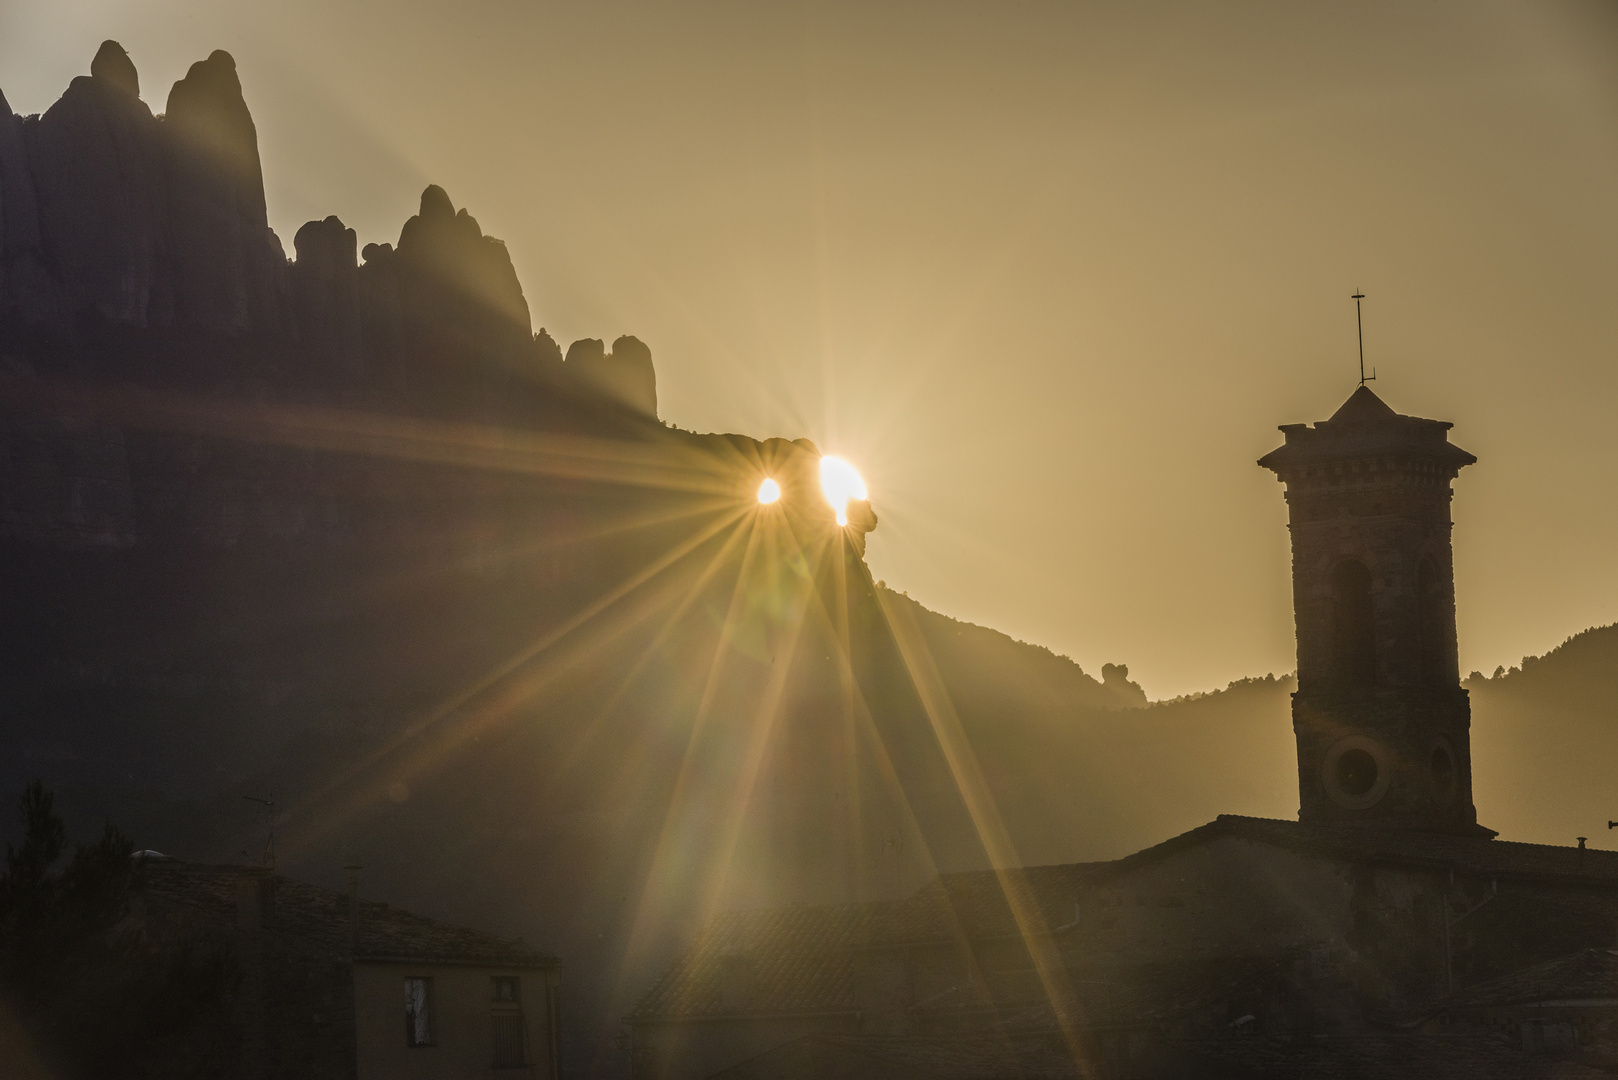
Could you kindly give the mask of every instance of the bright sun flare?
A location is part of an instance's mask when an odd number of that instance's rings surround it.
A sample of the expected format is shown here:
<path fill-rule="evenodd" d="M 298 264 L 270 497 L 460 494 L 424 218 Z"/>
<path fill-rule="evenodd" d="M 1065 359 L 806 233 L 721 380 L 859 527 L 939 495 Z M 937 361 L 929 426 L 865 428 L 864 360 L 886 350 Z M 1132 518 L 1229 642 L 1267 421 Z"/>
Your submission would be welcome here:
<path fill-rule="evenodd" d="M 841 527 L 848 524 L 847 505 L 850 500 L 864 500 L 868 498 L 867 488 L 861 476 L 853 465 L 840 458 L 828 456 L 821 458 L 820 467 L 821 485 L 825 497 L 836 513 L 837 522 Z"/>
<path fill-rule="evenodd" d="M 777 481 L 772 478 L 765 478 L 760 485 L 757 494 L 758 503 L 767 505 L 777 502 L 781 496 L 781 490 Z"/>

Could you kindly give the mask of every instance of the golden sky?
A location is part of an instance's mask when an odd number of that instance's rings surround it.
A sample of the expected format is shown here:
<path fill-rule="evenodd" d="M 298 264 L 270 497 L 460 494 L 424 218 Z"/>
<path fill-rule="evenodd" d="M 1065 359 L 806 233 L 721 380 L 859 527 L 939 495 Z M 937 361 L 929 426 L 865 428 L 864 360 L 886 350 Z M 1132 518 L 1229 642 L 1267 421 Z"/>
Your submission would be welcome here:
<path fill-rule="evenodd" d="M 661 4 L 284 0 L 0 0 L 0 88 L 20 113 L 44 110 L 109 36 L 128 47 L 155 112 L 189 63 L 220 47 L 234 53 L 260 132 L 272 222 L 287 245 L 301 222 L 335 212 L 369 241 L 393 240 L 426 182 L 440 183 L 510 248 L 536 320 L 561 341 L 636 333 L 654 350 L 663 418 L 689 428 L 809 438 L 861 465 L 882 521 L 868 549 L 874 574 L 933 608 L 1068 653 L 1090 670 L 1121 661 L 1155 698 L 1294 667 L 1283 491 L 1254 461 L 1281 440 L 1276 424 L 1326 418 L 1356 385 L 1353 290 L 1366 292 L 1365 345 L 1378 393 L 1397 410 L 1455 421 L 1453 440 L 1481 458 L 1455 485 L 1461 671 L 1512 664 L 1587 626 L 1618 621 L 1618 64 L 1618 8 L 1598 2 L 985 4 Z"/>

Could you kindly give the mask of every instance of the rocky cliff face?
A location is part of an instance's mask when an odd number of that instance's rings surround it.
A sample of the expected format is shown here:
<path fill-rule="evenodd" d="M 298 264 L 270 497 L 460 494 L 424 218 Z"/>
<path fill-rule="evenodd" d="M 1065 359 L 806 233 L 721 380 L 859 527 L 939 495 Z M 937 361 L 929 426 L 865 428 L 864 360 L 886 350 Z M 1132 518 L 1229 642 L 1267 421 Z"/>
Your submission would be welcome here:
<path fill-rule="evenodd" d="M 38 339 L 40 332 L 104 338 L 108 328 L 173 329 L 190 343 L 202 336 L 252 343 L 216 352 L 214 370 L 170 371 L 184 382 L 213 387 L 246 379 L 268 382 L 274 397 L 342 396 L 426 412 L 486 413 L 490 404 L 539 395 L 573 399 L 583 407 L 656 417 L 655 379 L 649 350 L 632 336 L 570 368 L 549 334 L 533 332 L 530 310 L 505 247 L 435 184 L 424 191 L 419 212 L 404 223 L 397 244 L 367 244 L 359 262 L 354 234 L 335 217 L 306 224 L 294 239 L 296 261 L 289 262 L 268 221 L 256 130 L 232 56 L 221 50 L 194 64 L 169 92 L 165 113 L 156 117 L 141 99 L 138 71 L 123 47 L 108 40 L 83 76 L 41 117 L 16 118 L 0 97 L 0 342 Z"/>
<path fill-rule="evenodd" d="M 227 410 L 249 404 L 342 406 L 392 416 L 619 435 L 657 417 L 651 351 L 635 337 L 620 336 L 609 355 L 596 338 L 575 344 L 570 364 L 547 332 L 534 333 L 528 304 L 505 246 L 433 184 L 394 243 L 358 245 L 356 235 L 334 216 L 299 228 L 290 262 L 269 225 L 256 130 L 232 56 L 221 50 L 194 64 L 171 89 L 164 114 L 155 117 L 141 98 L 138 70 L 121 45 L 107 41 L 89 67 L 42 116 L 15 117 L 0 96 L 0 358 L 8 375 L 32 386 L 97 393 L 110 386 L 194 395 Z M 206 449 L 173 432 L 128 438 L 119 418 L 96 423 L 50 409 L 0 411 L 0 533 L 48 546 L 125 547 L 149 536 L 183 533 L 237 543 L 273 520 L 272 535 L 337 536 L 333 512 L 303 478 L 210 443 Z M 196 477 L 198 462 L 209 461 L 206 489 L 176 477 Z"/>
<path fill-rule="evenodd" d="M 43 266 L 39 212 L 21 124 L 0 92 L 0 320 L 48 320 L 58 316 L 58 298 L 54 282 Z"/>

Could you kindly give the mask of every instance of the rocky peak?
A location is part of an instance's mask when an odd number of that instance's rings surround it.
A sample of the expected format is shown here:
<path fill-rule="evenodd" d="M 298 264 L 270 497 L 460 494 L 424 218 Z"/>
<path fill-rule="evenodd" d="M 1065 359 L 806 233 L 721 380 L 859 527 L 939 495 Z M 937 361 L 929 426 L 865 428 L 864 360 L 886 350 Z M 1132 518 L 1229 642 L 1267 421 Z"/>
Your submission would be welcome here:
<path fill-rule="evenodd" d="M 0 93 L 0 319 L 11 317 L 30 323 L 45 322 L 56 314 L 57 300 L 55 287 L 40 259 L 41 254 L 38 209 L 33 189 L 30 166 L 20 121 L 12 112 L 4 97 Z"/>
<path fill-rule="evenodd" d="M 600 339 L 587 338 L 574 341 L 568 348 L 565 355 L 565 362 L 571 365 L 579 366 L 599 363 L 605 360 L 605 343 Z"/>
<path fill-rule="evenodd" d="M 419 212 L 404 223 L 394 256 L 399 265 L 401 296 L 409 318 L 455 331 L 457 339 L 469 336 L 486 359 L 531 355 L 532 337 L 529 309 L 503 241 L 483 235 L 477 220 L 463 209 L 457 211 L 443 188 L 430 184 L 422 193 Z M 367 270 L 373 263 L 367 255 Z"/>
<path fill-rule="evenodd" d="M 39 245 L 38 219 L 27 154 L 19 120 L 12 112 L 4 96 L 0 92 L 0 263 L 11 260 L 24 251 L 37 252 Z"/>
<path fill-rule="evenodd" d="M 91 77 L 122 93 L 138 98 L 140 94 L 138 72 L 129 56 L 120 43 L 109 39 L 102 43 L 90 66 Z"/>
<path fill-rule="evenodd" d="M 234 60 L 228 52 L 216 50 L 206 59 L 192 64 L 186 76 L 173 85 L 167 103 L 165 121 L 171 136 L 191 152 L 206 154 L 215 166 L 233 172 L 249 196 L 255 198 L 259 215 L 264 215 L 261 169 L 256 140 L 256 128 L 244 98 Z"/>
<path fill-rule="evenodd" d="M 232 333 L 278 333 L 285 329 L 288 301 L 284 252 L 269 228 L 255 126 L 243 96 L 233 57 L 218 49 L 206 59 L 195 63 L 170 91 L 165 119 L 170 169 L 170 217 L 173 231 L 176 315 L 180 322 L 214 331 Z"/>
<path fill-rule="evenodd" d="M 425 188 L 420 197 L 418 219 L 422 222 L 432 223 L 437 222 L 446 222 L 456 216 L 456 211 L 446 191 L 438 185 L 430 184 Z"/>
<path fill-rule="evenodd" d="M 601 339 L 588 338 L 575 341 L 568 348 L 565 359 L 565 369 L 575 382 L 632 410 L 654 418 L 657 414 L 656 384 L 650 349 L 636 337 L 624 335 L 614 340 L 610 354 Z"/>
<path fill-rule="evenodd" d="M 556 416 L 577 403 L 592 418 L 618 424 L 593 406 L 610 401 L 625 410 L 655 417 L 656 390 L 650 350 L 634 337 L 576 342 L 565 365 L 557 343 L 545 330 L 533 333 L 529 308 L 506 247 L 438 185 L 428 185 L 395 244 L 367 244 L 357 266 L 355 233 L 334 216 L 308 223 L 296 233 L 296 262 L 290 264 L 269 225 L 256 129 L 233 56 L 216 50 L 174 83 L 160 118 L 140 99 L 136 65 L 118 42 L 106 41 L 89 67 L 42 117 L 21 121 L 0 98 L 0 321 L 65 328 L 109 322 L 129 327 L 169 326 L 206 332 L 178 334 L 173 341 L 205 347 L 173 368 L 205 384 L 243 376 L 226 357 L 250 358 L 291 394 L 334 391 L 460 416 L 525 415 L 515 402 L 556 396 Z M 219 335 L 259 340 L 239 350 L 212 339 Z M 117 349 L 99 358 L 121 372 Z"/>
<path fill-rule="evenodd" d="M 356 233 L 334 215 L 321 220 L 308 222 L 299 229 L 294 238 L 296 261 L 291 269 L 293 298 L 300 342 L 328 367 L 354 371 L 361 351 L 360 317 L 357 292 Z"/>
<path fill-rule="evenodd" d="M 130 87 L 138 88 L 138 75 L 123 48 L 109 41 L 98 51 L 93 76 L 74 78 L 65 93 L 34 125 L 28 148 L 44 249 L 75 312 L 93 312 L 107 320 L 140 326 L 168 322 L 171 308 L 164 269 L 167 255 L 160 126 Z"/>

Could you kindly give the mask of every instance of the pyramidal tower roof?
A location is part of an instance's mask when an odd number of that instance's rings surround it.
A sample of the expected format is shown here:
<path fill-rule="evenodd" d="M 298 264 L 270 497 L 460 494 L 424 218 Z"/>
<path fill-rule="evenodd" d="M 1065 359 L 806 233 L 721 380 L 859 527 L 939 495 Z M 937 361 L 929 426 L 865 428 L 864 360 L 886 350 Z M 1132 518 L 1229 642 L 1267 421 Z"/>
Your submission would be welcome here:
<path fill-rule="evenodd" d="M 1285 444 L 1261 458 L 1257 464 L 1283 475 L 1294 467 L 1331 461 L 1395 457 L 1404 460 L 1423 460 L 1455 471 L 1476 461 L 1475 456 L 1448 442 L 1449 422 L 1403 415 L 1394 411 L 1367 386 L 1360 385 L 1329 419 L 1313 424 L 1291 424 L 1279 426 L 1286 437 Z"/>
<path fill-rule="evenodd" d="M 1327 423 L 1371 423 L 1396 419 L 1399 415 L 1385 403 L 1366 385 L 1361 385 L 1332 416 Z"/>

